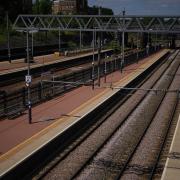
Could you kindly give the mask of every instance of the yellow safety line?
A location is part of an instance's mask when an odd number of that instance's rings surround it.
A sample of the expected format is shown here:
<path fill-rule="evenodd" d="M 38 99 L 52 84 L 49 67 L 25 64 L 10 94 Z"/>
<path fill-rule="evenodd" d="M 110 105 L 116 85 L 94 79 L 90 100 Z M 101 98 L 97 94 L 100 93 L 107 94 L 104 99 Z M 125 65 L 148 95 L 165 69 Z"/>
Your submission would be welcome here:
<path fill-rule="evenodd" d="M 7 156 L 9 156 L 19 149 L 21 149 L 28 143 L 34 139 L 37 139 L 38 136 L 41 136 L 45 134 L 50 130 L 52 130 L 52 128 L 58 127 L 56 126 L 64 120 L 66 120 L 71 117 L 63 117 L 61 118 L 60 118 L 55 122 L 45 128 L 32 136 L 26 140 L 14 147 L 4 154 L 0 156 L 0 161 L 5 158 L 7 158 Z M 91 104 L 91 102 L 97 99 L 101 96 L 105 94 L 104 93 L 108 90 L 103 90 L 105 91 L 101 92 L 96 96 L 95 96 L 84 103 L 69 113 L 68 113 L 70 116 L 75 113 L 76 113 L 81 109 L 83 109 L 86 105 Z"/>

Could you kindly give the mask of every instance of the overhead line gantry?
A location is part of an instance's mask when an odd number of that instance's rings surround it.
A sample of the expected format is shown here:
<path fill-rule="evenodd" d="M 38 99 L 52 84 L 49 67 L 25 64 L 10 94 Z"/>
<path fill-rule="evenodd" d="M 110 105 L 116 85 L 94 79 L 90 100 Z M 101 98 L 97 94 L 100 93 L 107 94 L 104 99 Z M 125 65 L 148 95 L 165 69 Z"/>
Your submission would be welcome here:
<path fill-rule="evenodd" d="M 171 33 L 180 34 L 180 16 L 146 16 L 140 15 L 142 16 L 124 15 L 19 15 L 16 20 L 13 26 L 13 29 L 20 30 L 31 30 L 36 29 L 44 31 L 54 30 L 69 31 L 90 31 L 113 32 L 134 32 L 141 33 L 139 32 L 162 33 Z"/>

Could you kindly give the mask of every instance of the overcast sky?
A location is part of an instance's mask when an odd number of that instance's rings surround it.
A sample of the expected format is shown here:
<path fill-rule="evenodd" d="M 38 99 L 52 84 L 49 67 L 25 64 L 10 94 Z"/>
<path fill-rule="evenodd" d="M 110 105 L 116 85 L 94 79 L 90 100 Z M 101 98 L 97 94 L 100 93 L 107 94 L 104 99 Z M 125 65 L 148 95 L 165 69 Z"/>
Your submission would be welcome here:
<path fill-rule="evenodd" d="M 112 8 L 115 14 L 120 14 L 125 7 L 126 11 L 126 14 L 131 15 L 180 15 L 180 0 L 88 0 L 88 4 L 91 6 L 94 5 L 100 5 L 104 7 L 107 7 Z"/>

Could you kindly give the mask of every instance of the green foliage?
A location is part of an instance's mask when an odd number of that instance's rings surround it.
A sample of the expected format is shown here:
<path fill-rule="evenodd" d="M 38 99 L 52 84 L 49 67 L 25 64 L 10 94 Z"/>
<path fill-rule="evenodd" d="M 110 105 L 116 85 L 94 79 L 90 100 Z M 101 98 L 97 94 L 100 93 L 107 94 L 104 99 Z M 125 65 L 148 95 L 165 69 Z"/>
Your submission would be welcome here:
<path fill-rule="evenodd" d="M 71 36 L 75 36 L 80 34 L 78 32 L 70 31 L 66 31 L 65 30 L 64 35 Z"/>
<path fill-rule="evenodd" d="M 116 53 L 120 52 L 121 49 L 119 44 L 117 40 L 113 40 L 112 42 L 111 40 L 110 47 L 110 48 L 114 50 L 114 53 Z"/>
<path fill-rule="evenodd" d="M 95 6 L 91 7 L 88 7 L 88 14 L 93 15 L 98 15 L 99 13 L 99 7 Z M 113 15 L 114 14 L 112 9 L 108 8 L 103 8 L 105 7 L 102 8 L 101 6 L 101 14 L 104 15 Z"/>
<path fill-rule="evenodd" d="M 6 36 L 5 35 L 0 33 L 0 43 L 5 43 L 6 41 Z"/>
<path fill-rule="evenodd" d="M 112 9 L 108 8 L 102 8 L 101 13 L 103 15 L 113 15 L 114 14 Z"/>
<path fill-rule="evenodd" d="M 16 17 L 20 14 L 26 14 L 31 13 L 32 4 L 28 1 L 22 0 L 24 1 L 20 0 L 1 0 L 0 3 L 0 19 L 1 23 L 4 19 L 4 16 L 5 18 L 7 12 L 8 12 L 10 20 L 13 21 L 14 21 Z"/>
<path fill-rule="evenodd" d="M 36 2 L 33 6 L 33 13 L 36 14 L 51 14 L 52 10 L 52 1 L 50 0 L 40 0 L 36 1 Z"/>
<path fill-rule="evenodd" d="M 77 44 L 75 42 L 71 41 L 68 42 L 68 47 L 73 49 L 77 47 Z"/>
<path fill-rule="evenodd" d="M 6 42 L 6 26 L 4 24 L 0 24 L 0 43 L 2 43 Z"/>
<path fill-rule="evenodd" d="M 152 18 L 150 17 L 144 17 L 142 21 L 144 23 L 142 24 L 148 25 L 150 22 Z"/>

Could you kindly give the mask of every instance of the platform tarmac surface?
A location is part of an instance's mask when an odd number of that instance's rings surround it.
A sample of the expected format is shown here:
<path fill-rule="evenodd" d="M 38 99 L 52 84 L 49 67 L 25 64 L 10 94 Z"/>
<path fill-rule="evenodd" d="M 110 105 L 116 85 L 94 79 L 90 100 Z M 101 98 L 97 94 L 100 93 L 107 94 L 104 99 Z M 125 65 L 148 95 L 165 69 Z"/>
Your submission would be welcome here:
<path fill-rule="evenodd" d="M 22 156 L 23 152 L 19 151 L 25 148 L 32 141 L 47 134 L 54 134 L 50 131 L 59 131 L 67 128 L 71 124 L 79 119 L 88 111 L 92 108 L 97 105 L 103 100 L 118 90 L 113 90 L 109 88 L 100 88 L 96 87 L 93 91 L 91 86 L 83 86 L 58 97 L 34 107 L 33 106 L 32 113 L 32 118 L 33 116 L 32 124 L 28 124 L 28 116 L 26 111 L 24 115 L 12 120 L 5 119 L 0 121 L 0 169 L 5 165 L 4 162 L 10 158 L 14 154 L 19 152 Z M 161 50 L 161 51 L 146 58 L 145 58 L 137 63 L 128 66 L 123 69 L 123 73 L 117 71 L 107 76 L 106 84 L 104 84 L 104 78 L 101 78 L 101 85 L 104 86 L 112 84 L 116 86 L 123 85 L 133 77 L 131 76 L 136 76 L 146 69 L 146 68 L 152 64 L 169 50 Z"/>
<path fill-rule="evenodd" d="M 82 52 L 82 53 L 74 55 L 64 56 L 58 56 L 54 54 L 45 55 L 39 56 L 34 57 L 34 61 L 35 62 L 31 63 L 31 68 L 34 68 L 42 66 L 56 63 L 61 62 L 68 61 L 73 59 L 77 59 L 82 57 L 86 57 L 87 56 L 92 55 L 92 52 Z M 26 69 L 27 69 L 27 63 L 24 62 L 24 58 L 21 59 L 13 60 L 12 59 L 11 63 L 8 61 L 4 61 L 0 62 L 0 75 L 1 75 L 13 72 L 20 71 Z M 107 50 L 102 50 L 102 52 L 109 51 Z M 94 52 L 97 53 L 97 51 Z"/>

